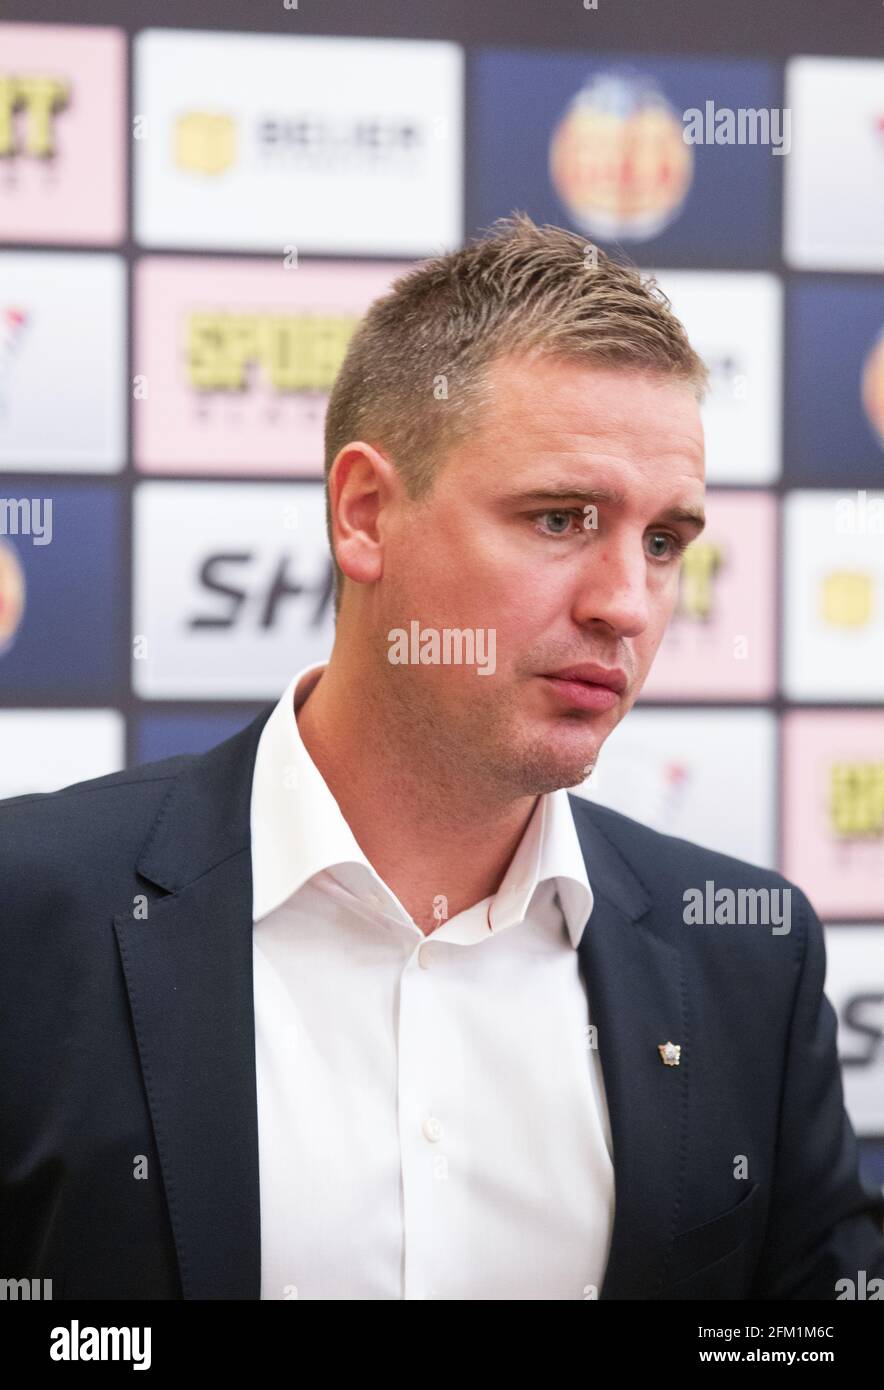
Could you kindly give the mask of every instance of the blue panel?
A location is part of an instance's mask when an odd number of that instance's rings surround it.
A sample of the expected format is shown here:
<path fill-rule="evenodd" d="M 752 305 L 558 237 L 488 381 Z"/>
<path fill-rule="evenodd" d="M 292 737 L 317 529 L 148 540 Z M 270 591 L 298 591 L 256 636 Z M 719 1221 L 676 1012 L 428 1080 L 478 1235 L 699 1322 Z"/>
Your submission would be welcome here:
<path fill-rule="evenodd" d="M 714 111 L 743 109 L 766 110 L 781 106 L 781 68 L 773 63 L 609 55 L 604 56 L 480 49 L 472 64 L 470 94 L 474 116 L 468 153 L 467 223 L 469 236 L 515 209 L 526 211 L 534 220 L 569 227 L 610 248 L 612 238 L 579 224 L 574 205 L 563 201 L 549 174 L 550 140 L 575 98 L 588 83 L 589 113 L 605 113 L 608 130 L 639 102 L 643 109 L 660 97 L 670 106 L 677 134 L 684 134 L 683 112 L 694 107 L 706 114 L 706 102 L 714 99 Z M 633 260 L 651 266 L 690 266 L 766 267 L 779 256 L 782 159 L 770 145 L 710 144 L 683 145 L 693 156 L 693 180 L 683 202 L 668 225 L 652 235 L 633 239 L 640 226 L 635 216 L 626 216 L 616 237 Z M 664 174 L 665 144 L 645 169 L 650 179 Z M 593 134 L 575 142 L 581 154 L 592 154 Z"/>
<path fill-rule="evenodd" d="M 136 738 L 135 759 L 136 764 L 157 760 L 181 753 L 201 753 L 232 736 L 253 720 L 261 706 L 232 713 L 220 713 L 208 705 L 204 709 L 179 714 L 153 713 L 142 715 L 138 721 Z"/>
<path fill-rule="evenodd" d="M 790 483 L 884 487 L 884 450 L 862 401 L 863 372 L 884 328 L 884 287 L 881 280 L 803 277 L 787 284 L 785 345 L 786 401 L 785 478 Z"/>
<path fill-rule="evenodd" d="M 3 498 L 43 502 L 35 514 L 47 516 L 46 501 L 52 501 L 50 543 L 38 544 L 36 535 L 10 534 L 0 537 L 0 545 L 13 548 L 24 576 L 25 605 L 19 628 L 0 652 L 0 689 L 4 703 L 19 703 L 29 699 L 76 704 L 79 700 L 117 702 L 125 687 L 127 642 L 120 580 L 128 565 L 123 549 L 121 527 L 123 497 L 116 485 L 50 486 L 35 474 L 23 479 L 3 478 Z"/>

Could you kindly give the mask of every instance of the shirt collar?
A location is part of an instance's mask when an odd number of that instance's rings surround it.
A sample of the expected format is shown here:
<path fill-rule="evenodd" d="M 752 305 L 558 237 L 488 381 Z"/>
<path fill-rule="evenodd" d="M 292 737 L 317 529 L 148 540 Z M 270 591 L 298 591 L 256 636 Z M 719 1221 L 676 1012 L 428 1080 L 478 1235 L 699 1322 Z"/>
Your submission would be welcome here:
<path fill-rule="evenodd" d="M 254 922 L 260 921 L 318 873 L 337 865 L 359 865 L 373 879 L 376 891 L 404 912 L 364 854 L 330 790 L 300 738 L 295 712 L 320 678 L 327 662 L 305 667 L 292 678 L 264 726 L 258 743 L 251 795 L 251 840 Z M 572 944 L 576 949 L 593 906 L 593 897 L 566 789 L 541 795 L 496 895 L 490 901 L 490 917 L 494 935 L 525 917 L 537 886 L 553 878 Z"/>

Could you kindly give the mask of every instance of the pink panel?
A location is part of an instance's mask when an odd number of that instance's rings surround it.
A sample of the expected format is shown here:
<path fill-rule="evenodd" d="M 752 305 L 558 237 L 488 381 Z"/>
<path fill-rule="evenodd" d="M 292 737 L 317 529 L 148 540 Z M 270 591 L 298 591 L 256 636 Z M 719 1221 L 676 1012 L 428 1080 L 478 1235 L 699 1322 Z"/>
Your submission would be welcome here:
<path fill-rule="evenodd" d="M 0 27 L 0 78 L 13 84 L 11 144 L 0 186 L 0 239 L 15 242 L 113 245 L 125 236 L 125 194 L 127 123 L 125 88 L 125 36 L 122 30 L 106 27 L 3 23 Z"/>
<path fill-rule="evenodd" d="M 791 711 L 783 717 L 784 836 L 783 841 L 783 872 L 806 892 L 820 914 L 834 920 L 843 916 L 884 918 L 884 712 L 835 709 L 820 711 Z"/>
<path fill-rule="evenodd" d="M 136 466 L 147 473 L 194 472 L 210 475 L 260 473 L 323 476 L 323 428 L 327 391 L 356 320 L 408 265 L 404 263 L 306 262 L 287 269 L 281 256 L 273 260 L 145 256 L 137 266 L 135 285 L 135 371 L 147 393 L 134 401 Z"/>
<path fill-rule="evenodd" d="M 730 493 L 712 490 L 706 496 L 707 527 L 683 559 L 679 602 L 642 692 L 642 698 L 659 700 L 712 698 L 758 700 L 770 698 L 775 689 L 776 553 L 776 499 L 766 492 Z"/>

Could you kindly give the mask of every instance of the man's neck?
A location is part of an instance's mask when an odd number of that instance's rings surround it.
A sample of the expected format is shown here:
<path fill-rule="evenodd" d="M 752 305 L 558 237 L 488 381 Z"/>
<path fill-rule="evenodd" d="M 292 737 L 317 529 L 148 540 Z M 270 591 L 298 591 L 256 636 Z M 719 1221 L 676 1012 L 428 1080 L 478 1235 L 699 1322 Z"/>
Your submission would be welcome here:
<path fill-rule="evenodd" d="M 368 702 L 360 705 L 358 721 L 353 719 L 352 681 L 342 691 L 340 677 L 329 664 L 295 715 L 301 741 L 329 788 L 366 858 L 427 936 L 441 923 L 434 908 L 440 896 L 445 898 L 447 919 L 497 892 L 538 801 L 536 796 L 496 804 L 480 796 L 469 797 L 467 788 L 446 775 L 428 776 L 425 761 L 418 768 L 406 749 L 397 744 L 395 723 Z"/>

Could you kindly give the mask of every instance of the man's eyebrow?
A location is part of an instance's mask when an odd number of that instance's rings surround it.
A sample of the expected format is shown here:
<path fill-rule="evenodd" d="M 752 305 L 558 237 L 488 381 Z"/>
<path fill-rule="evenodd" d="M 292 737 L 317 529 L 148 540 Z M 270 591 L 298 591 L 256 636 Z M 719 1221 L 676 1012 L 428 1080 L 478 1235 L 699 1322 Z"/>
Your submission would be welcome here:
<path fill-rule="evenodd" d="M 584 502 L 620 507 L 624 506 L 627 500 L 625 494 L 617 490 L 608 488 L 589 488 L 578 486 L 572 488 L 556 484 L 550 486 L 506 493 L 501 500 L 505 506 L 552 501 L 573 501 L 577 499 Z M 698 535 L 705 528 L 706 518 L 702 508 L 672 506 L 659 513 L 659 520 L 684 523 L 694 526 Z"/>
<path fill-rule="evenodd" d="M 694 527 L 698 536 L 706 524 L 705 514 L 701 508 L 681 507 L 676 506 L 665 510 L 659 515 L 662 521 L 682 522 Z"/>

